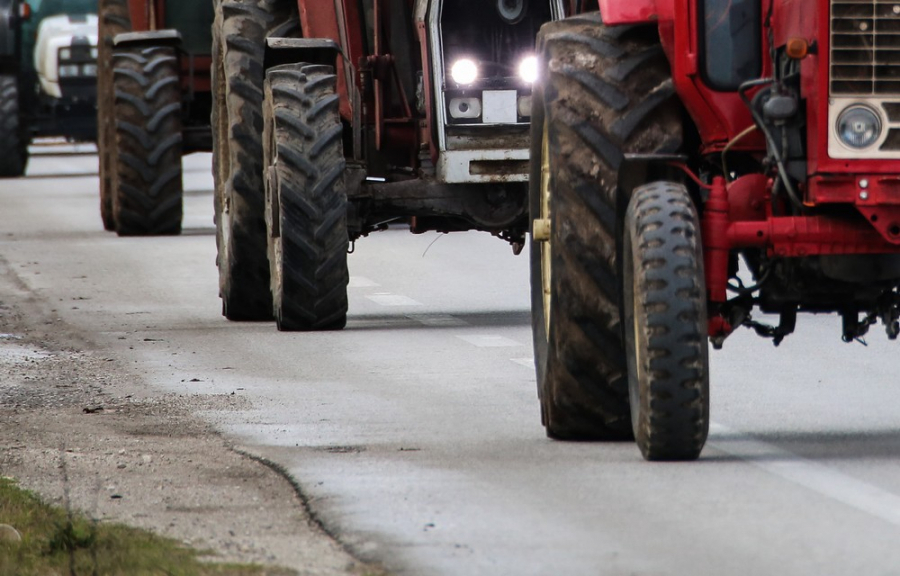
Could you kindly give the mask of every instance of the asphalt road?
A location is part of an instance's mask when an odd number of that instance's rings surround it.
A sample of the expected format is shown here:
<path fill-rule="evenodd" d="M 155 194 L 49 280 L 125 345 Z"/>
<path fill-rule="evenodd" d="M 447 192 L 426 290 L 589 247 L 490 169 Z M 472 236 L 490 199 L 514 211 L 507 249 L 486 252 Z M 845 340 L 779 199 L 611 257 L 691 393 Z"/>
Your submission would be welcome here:
<path fill-rule="evenodd" d="M 801 316 L 797 333 L 777 348 L 745 330 L 712 355 L 712 432 L 702 458 L 695 463 L 653 464 L 644 462 L 634 444 L 564 443 L 547 440 L 540 425 L 531 356 L 526 257 L 514 257 L 507 245 L 485 234 L 420 235 L 392 229 L 359 242 L 351 258 L 350 315 L 346 331 L 316 334 L 279 334 L 271 323 L 229 323 L 219 314 L 209 155 L 186 158 L 186 233 L 182 237 L 123 239 L 102 231 L 98 208 L 95 155 L 34 157 L 29 178 L 0 182 L 0 255 L 35 295 L 57 304 L 58 315 L 112 354 L 147 374 L 148 393 L 236 393 L 249 398 L 251 410 L 203 413 L 225 433 L 287 468 L 306 493 L 313 511 L 329 529 L 365 559 L 377 559 L 400 575 L 892 575 L 900 574 L 900 398 L 896 345 L 874 330 L 866 346 L 842 344 L 837 317 Z"/>

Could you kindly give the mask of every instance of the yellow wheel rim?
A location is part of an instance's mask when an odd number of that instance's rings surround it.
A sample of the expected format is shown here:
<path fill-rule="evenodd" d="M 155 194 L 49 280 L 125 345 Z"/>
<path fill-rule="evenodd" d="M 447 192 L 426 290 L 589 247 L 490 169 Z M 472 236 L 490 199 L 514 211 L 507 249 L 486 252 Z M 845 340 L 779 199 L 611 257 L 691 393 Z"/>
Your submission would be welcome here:
<path fill-rule="evenodd" d="M 551 203 L 549 145 L 549 124 L 545 119 L 542 135 L 542 141 L 540 187 L 541 199 L 540 218 L 549 222 L 551 217 L 550 209 Z M 541 243 L 541 270 L 544 314 L 546 333 L 549 338 L 551 316 L 552 276 L 552 242 L 550 237 Z"/>

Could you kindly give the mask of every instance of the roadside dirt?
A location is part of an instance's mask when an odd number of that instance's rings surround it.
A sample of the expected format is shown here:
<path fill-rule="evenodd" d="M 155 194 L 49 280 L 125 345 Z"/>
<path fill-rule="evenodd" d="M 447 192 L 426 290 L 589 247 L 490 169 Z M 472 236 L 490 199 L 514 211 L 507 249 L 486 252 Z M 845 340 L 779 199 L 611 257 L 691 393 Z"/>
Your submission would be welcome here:
<path fill-rule="evenodd" d="M 15 478 L 21 486 L 39 493 L 48 502 L 77 509 L 104 522 L 120 522 L 174 538 L 226 561 L 250 562 L 293 569 L 300 575 L 382 575 L 382 570 L 356 560 L 315 523 L 304 506 L 302 497 L 288 480 L 264 462 L 240 452 L 205 423 L 191 415 L 197 410 L 245 409 L 247 400 L 232 395 L 156 395 L 144 388 L 140 375 L 129 371 L 61 322 L 46 304 L 33 297 L 0 260 L 0 475 Z"/>

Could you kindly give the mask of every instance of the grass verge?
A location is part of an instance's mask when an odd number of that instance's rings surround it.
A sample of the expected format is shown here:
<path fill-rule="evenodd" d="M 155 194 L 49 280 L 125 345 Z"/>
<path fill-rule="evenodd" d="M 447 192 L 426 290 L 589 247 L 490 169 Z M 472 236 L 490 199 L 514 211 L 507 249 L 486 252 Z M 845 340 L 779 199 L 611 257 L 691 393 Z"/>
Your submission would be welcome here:
<path fill-rule="evenodd" d="M 0 574 L 7 576 L 266 576 L 296 576 L 291 570 L 250 565 L 210 563 L 202 559 L 211 557 L 209 552 L 186 547 L 177 541 L 155 535 L 149 532 L 118 524 L 98 522 L 81 515 L 44 503 L 34 494 L 18 487 L 13 480 L 0 479 L 0 524 L 12 525 L 22 536 L 22 542 L 0 542 Z"/>

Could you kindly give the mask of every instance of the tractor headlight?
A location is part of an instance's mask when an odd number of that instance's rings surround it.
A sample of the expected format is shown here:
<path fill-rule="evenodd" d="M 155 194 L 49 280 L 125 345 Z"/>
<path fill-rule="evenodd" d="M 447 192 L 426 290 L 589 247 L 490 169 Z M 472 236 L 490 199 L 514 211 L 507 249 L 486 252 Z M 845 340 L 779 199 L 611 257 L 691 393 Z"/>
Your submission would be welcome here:
<path fill-rule="evenodd" d="M 93 46 L 90 50 L 90 54 L 92 59 L 97 59 L 99 54 L 98 48 Z"/>
<path fill-rule="evenodd" d="M 460 85 L 468 85 L 473 83 L 478 77 L 478 66 L 473 60 L 464 58 L 456 61 L 451 67 L 450 74 L 453 81 Z"/>
<path fill-rule="evenodd" d="M 60 78 L 75 77 L 79 75 L 79 66 L 76 64 L 66 64 L 64 65 L 60 65 L 58 69 L 58 74 Z"/>
<path fill-rule="evenodd" d="M 538 62 L 536 56 L 528 56 L 520 62 L 518 70 L 520 78 L 529 84 L 533 84 L 537 80 L 538 74 Z"/>
<path fill-rule="evenodd" d="M 88 76 L 97 76 L 97 64 L 85 64 L 81 66 L 83 75 Z"/>
<path fill-rule="evenodd" d="M 479 98 L 471 97 L 451 98 L 448 106 L 451 118 L 458 120 L 463 119 L 478 119 L 482 114 L 482 104 Z"/>
<path fill-rule="evenodd" d="M 61 48 L 58 53 L 60 61 L 61 60 L 70 60 L 71 58 L 71 49 L 69 48 Z"/>
<path fill-rule="evenodd" d="M 525 96 L 520 96 L 517 103 L 518 113 L 520 117 L 527 118 L 531 117 L 532 109 L 532 100 L 533 100 L 531 95 L 527 95 Z"/>
<path fill-rule="evenodd" d="M 837 130 L 840 140 L 847 146 L 858 149 L 867 148 L 876 142 L 882 134 L 882 124 L 880 118 L 875 112 L 866 106 L 856 105 L 848 108 L 841 113 L 837 121 Z"/>

